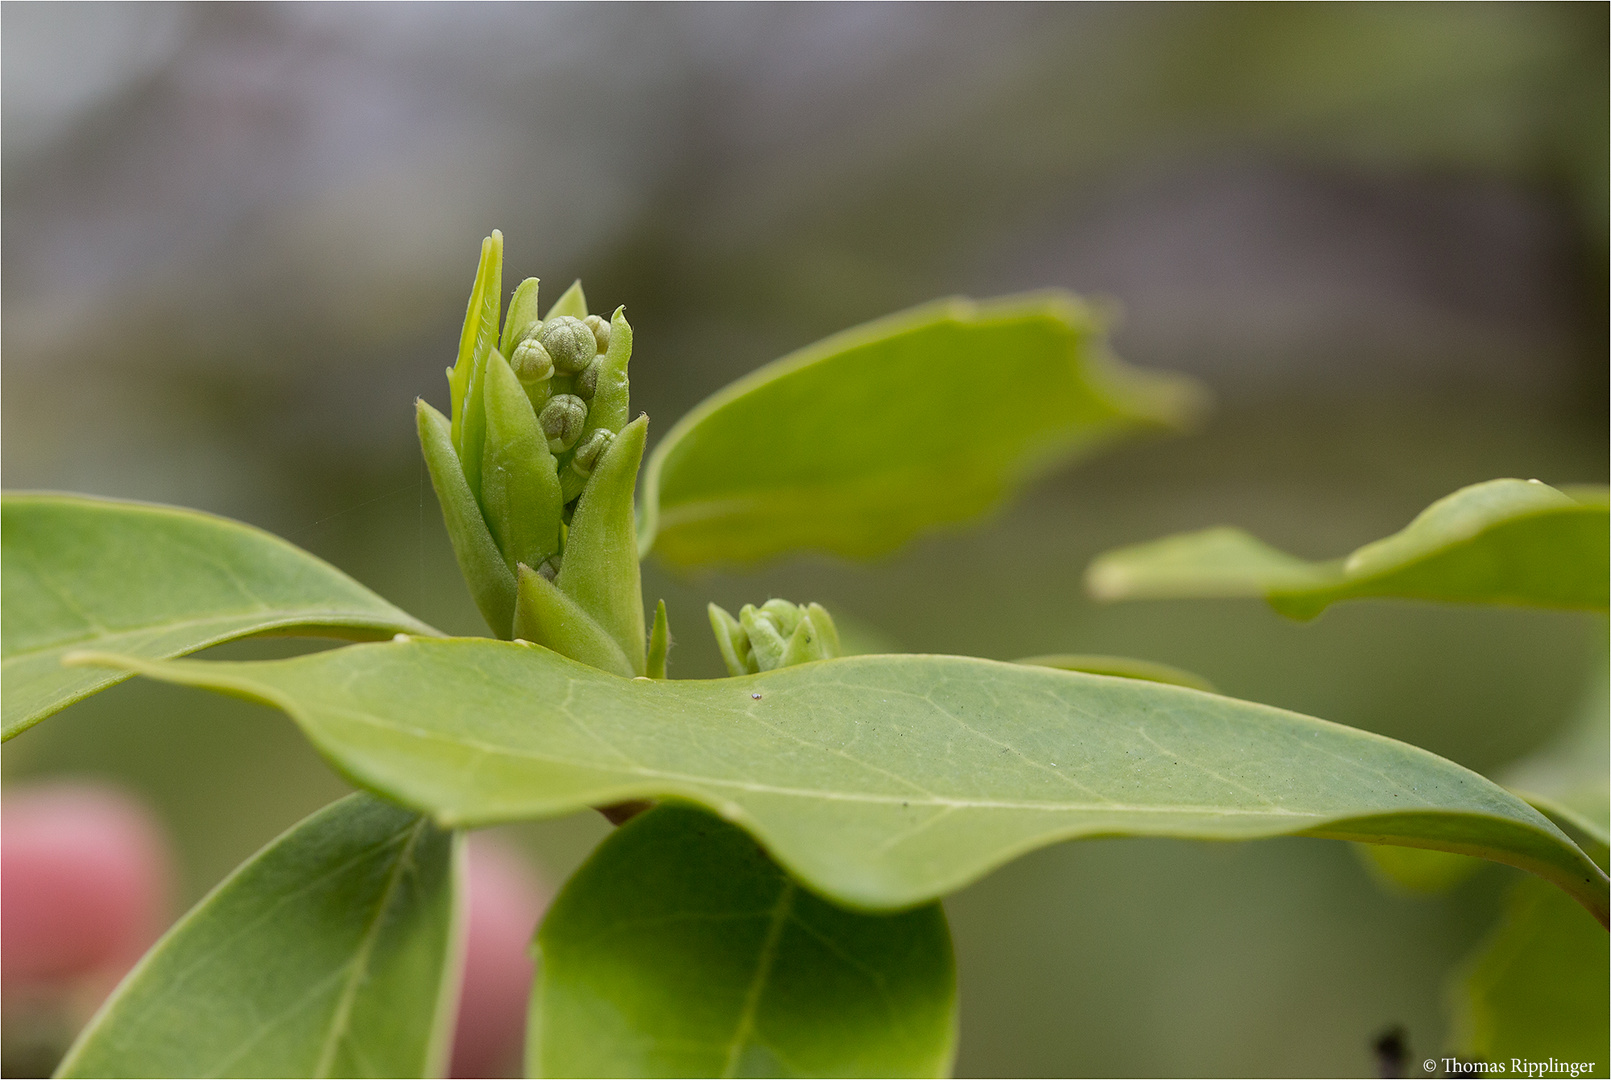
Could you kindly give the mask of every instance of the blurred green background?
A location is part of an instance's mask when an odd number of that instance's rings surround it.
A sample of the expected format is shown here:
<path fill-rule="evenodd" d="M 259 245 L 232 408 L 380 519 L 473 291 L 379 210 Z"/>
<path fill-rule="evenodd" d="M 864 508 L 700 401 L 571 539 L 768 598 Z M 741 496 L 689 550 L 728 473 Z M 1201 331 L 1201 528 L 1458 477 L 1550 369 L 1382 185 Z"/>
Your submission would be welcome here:
<path fill-rule="evenodd" d="M 1081 592 L 1083 566 L 1103 548 L 1209 524 L 1234 523 L 1306 557 L 1330 557 L 1391 531 L 1454 487 L 1497 476 L 1603 482 L 1607 475 L 1607 10 L 1606 4 L 1442 5 L 34 5 L 0 4 L 3 159 L 3 477 L 6 487 L 65 489 L 199 506 L 281 532 L 446 631 L 484 633 L 455 567 L 413 437 L 414 396 L 440 404 L 482 234 L 505 230 L 508 278 L 585 279 L 596 311 L 625 302 L 637 335 L 633 398 L 658 431 L 729 379 L 832 330 L 938 295 L 1060 286 L 1112 299 L 1127 360 L 1194 373 L 1215 391 L 1217 412 L 1192 436 L 1131 446 L 1052 478 L 981 528 L 924 540 L 874 566 L 804 559 L 751 574 L 680 579 L 648 566 L 644 591 L 669 602 L 678 677 L 720 672 L 703 604 L 810 598 L 899 649 L 1009 657 L 1059 651 L 1134 654 L 1197 670 L 1228 692 L 1399 737 L 1489 773 L 1547 741 L 1571 716 L 1593 668 L 1597 628 L 1572 614 L 1358 603 L 1299 626 L 1251 602 L 1092 604 Z M 1511 872 L 1492 867 L 1436 898 L 1384 893 L 1345 845 L 1302 840 L 1226 845 L 1108 840 L 1065 845 L 1023 859 L 949 900 L 963 980 L 961 1075 L 1347 1075 L 1373 1071 L 1372 1039 L 1402 1023 L 1415 1061 L 1445 1051 L 1448 973 L 1489 928 Z M 134 681 L 75 707 L 4 748 L 5 782 L 65 774 L 109 777 L 150 799 L 174 831 L 192 900 L 263 842 L 343 789 L 281 716 L 256 706 Z M 608 828 L 595 814 L 513 830 L 556 886 Z M 289 646 L 248 642 L 228 652 L 264 656 Z"/>

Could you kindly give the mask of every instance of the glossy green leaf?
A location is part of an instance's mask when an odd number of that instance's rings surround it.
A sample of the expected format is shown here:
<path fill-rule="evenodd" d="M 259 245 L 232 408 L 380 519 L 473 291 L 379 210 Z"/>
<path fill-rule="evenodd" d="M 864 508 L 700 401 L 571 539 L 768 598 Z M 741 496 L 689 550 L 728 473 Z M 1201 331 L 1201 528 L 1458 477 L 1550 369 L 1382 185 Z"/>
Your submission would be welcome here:
<path fill-rule="evenodd" d="M 1384 597 L 1606 611 L 1611 568 L 1606 489 L 1573 488 L 1570 495 L 1536 481 L 1501 479 L 1465 487 L 1431 505 L 1403 530 L 1330 562 L 1309 562 L 1278 551 L 1236 528 L 1214 528 L 1111 551 L 1093 562 L 1086 575 L 1091 594 L 1103 600 L 1217 596 L 1262 596 L 1281 613 L 1300 619 L 1312 618 L 1335 601 L 1352 598 Z"/>
<path fill-rule="evenodd" d="M 1232 839 L 1301 834 L 1436 848 L 1512 863 L 1555 881 L 1605 920 L 1607 876 L 1549 821 L 1507 791 L 1456 764 L 1394 740 L 1269 707 L 1159 683 L 958 657 L 889 655 L 825 660 L 743 677 L 708 681 L 623 680 L 536 647 L 481 639 L 421 639 L 259 663 L 150 662 L 86 656 L 83 662 L 120 663 L 156 677 L 256 698 L 287 710 L 324 754 L 356 781 L 434 814 L 445 824 L 475 824 L 551 815 L 634 799 L 677 796 L 705 805 L 748 829 L 797 877 L 839 901 L 870 908 L 907 906 L 943 896 L 1020 853 L 1059 840 L 1085 836 L 1138 835 Z"/>
<path fill-rule="evenodd" d="M 840 333 L 768 365 L 711 396 L 676 424 L 649 458 L 644 490 L 642 543 L 673 564 L 751 563 L 802 548 L 866 558 L 895 549 L 920 532 L 973 518 L 995 507 L 1038 473 L 1140 430 L 1179 427 L 1198 411 L 1202 393 L 1188 380 L 1130 369 L 1107 354 L 1098 316 L 1070 295 L 1045 294 L 978 303 L 959 298 L 932 304 Z"/>
<path fill-rule="evenodd" d="M 61 708 L 125 678 L 107 669 L 63 668 L 59 661 L 63 651 L 89 647 L 154 658 L 171 657 L 250 635 L 268 633 L 375 639 L 401 632 L 432 635 L 434 631 L 321 560 L 272 535 L 240 523 L 194 511 L 137 503 L 49 493 L 16 493 L 0 498 L 0 683 L 3 687 L 3 737 L 8 739 Z"/>
<path fill-rule="evenodd" d="M 792 881 L 744 832 L 702 811 L 671 803 L 639 815 L 609 837 L 559 894 L 538 933 L 540 972 L 527 1039 L 529 1076 L 943 1076 L 948 1072 L 956 1037 L 956 973 L 945 916 L 938 903 L 886 916 L 855 912 L 823 901 Z"/>
<path fill-rule="evenodd" d="M 1048 654 L 1018 659 L 1015 663 L 1138 679 L 1188 687 L 1212 693 L 1217 691 L 1211 682 L 1191 672 L 1161 663 L 1133 658 L 1098 654 Z"/>
<path fill-rule="evenodd" d="M 1457 981 L 1454 992 L 1456 1049 L 1464 1059 L 1510 1063 L 1512 1059 L 1596 1063 L 1590 1076 L 1602 1076 L 1611 1062 L 1607 1017 L 1611 1010 L 1611 971 L 1605 930 L 1567 897 L 1534 879 L 1518 882 L 1500 924 Z"/>
<path fill-rule="evenodd" d="M 171 929 L 124 980 L 64 1059 L 58 1075 L 93 1077 L 239 1076 L 244 1077 L 420 1077 L 441 1075 L 452 1027 L 459 972 L 454 838 L 420 816 L 361 793 L 342 800 L 298 824 L 233 873 Z"/>

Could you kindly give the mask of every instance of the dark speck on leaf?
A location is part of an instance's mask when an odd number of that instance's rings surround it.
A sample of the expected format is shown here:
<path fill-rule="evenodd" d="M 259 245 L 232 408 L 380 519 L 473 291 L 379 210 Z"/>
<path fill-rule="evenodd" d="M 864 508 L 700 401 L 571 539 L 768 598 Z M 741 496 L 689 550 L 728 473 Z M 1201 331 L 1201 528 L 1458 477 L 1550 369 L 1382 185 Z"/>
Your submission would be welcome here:
<path fill-rule="evenodd" d="M 762 700 L 762 694 L 757 692 L 751 694 L 752 699 L 757 700 Z"/>

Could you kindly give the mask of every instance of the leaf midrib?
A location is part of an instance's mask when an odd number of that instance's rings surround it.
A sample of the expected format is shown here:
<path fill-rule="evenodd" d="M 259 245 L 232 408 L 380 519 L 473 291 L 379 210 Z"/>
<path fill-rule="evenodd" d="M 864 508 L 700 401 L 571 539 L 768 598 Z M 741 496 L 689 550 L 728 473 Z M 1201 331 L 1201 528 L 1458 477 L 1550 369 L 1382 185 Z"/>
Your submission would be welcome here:
<path fill-rule="evenodd" d="M 391 732 L 450 747 L 473 750 L 493 757 L 509 756 L 598 771 L 630 772 L 646 779 L 670 780 L 757 793 L 848 802 L 932 806 L 953 809 L 992 809 L 1083 812 L 1101 811 L 1212 814 L 1231 816 L 1253 816 L 1331 818 L 1334 814 L 1278 808 L 1244 809 L 1183 804 L 1161 805 L 1130 804 L 1117 802 L 1081 803 L 1062 801 L 1013 800 L 950 797 L 932 794 L 901 795 L 835 791 L 818 788 L 796 788 L 658 769 L 639 764 L 610 765 L 567 758 L 460 736 L 446 736 L 429 730 L 392 722 L 361 710 L 325 706 L 325 711 Z M 300 710 L 287 708 L 295 716 Z"/>
<path fill-rule="evenodd" d="M 774 963 L 783 931 L 790 917 L 797 887 L 792 880 L 785 880 L 777 902 L 772 910 L 768 930 L 758 957 L 755 972 L 748 988 L 728 1050 L 721 1075 L 725 1078 L 735 1076 L 742 1051 L 753 1033 L 755 1016 Z"/>
<path fill-rule="evenodd" d="M 395 861 L 387 882 L 356 954 L 350 964 L 348 977 L 332 1017 L 323 1048 L 313 1071 L 315 1077 L 328 1077 L 337 1051 L 346 1032 L 347 1023 L 360 986 L 368 973 L 368 964 L 387 910 L 407 868 L 411 866 L 414 848 L 427 826 L 427 819 L 422 816 L 416 821 Z"/>

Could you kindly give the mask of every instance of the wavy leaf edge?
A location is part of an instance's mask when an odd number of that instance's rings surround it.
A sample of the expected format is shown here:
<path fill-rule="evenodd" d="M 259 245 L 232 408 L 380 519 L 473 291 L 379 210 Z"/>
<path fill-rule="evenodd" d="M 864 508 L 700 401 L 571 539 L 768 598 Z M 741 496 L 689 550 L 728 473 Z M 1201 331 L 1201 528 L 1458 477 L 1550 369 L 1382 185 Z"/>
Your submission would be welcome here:
<path fill-rule="evenodd" d="M 1100 829 L 1078 823 L 1044 830 L 1014 842 L 998 842 L 988 857 L 978 858 L 920 888 L 824 880 L 828 875 L 778 835 L 777 829 L 733 799 L 722 799 L 696 785 L 659 778 L 602 782 L 567 801 L 502 813 L 456 811 L 443 805 L 429 805 L 388 783 L 379 765 L 365 766 L 339 744 L 323 738 L 317 721 L 289 694 L 243 673 L 296 661 L 221 662 L 153 660 L 78 652 L 70 663 L 116 666 L 157 679 L 226 693 L 271 705 L 292 718 L 337 771 L 360 786 L 431 815 L 445 828 L 461 828 L 564 815 L 590 807 L 640 799 L 679 799 L 704 808 L 745 829 L 800 880 L 840 904 L 869 911 L 906 908 L 949 894 L 1024 854 L 1065 840 L 1129 835 L 1228 840 L 1295 835 L 1446 850 L 1513 865 L 1541 876 L 1568 891 L 1604 925 L 1611 919 L 1611 879 L 1564 831 L 1528 803 L 1470 770 L 1410 744 L 1324 720 L 1188 688 L 1115 677 L 1032 668 L 975 658 L 915 656 L 911 658 L 990 665 L 1017 671 L 1039 670 L 1059 678 L 1097 680 L 1145 688 L 1156 694 L 1198 695 L 1291 716 L 1303 722 L 1404 749 L 1447 767 L 1514 812 L 1514 816 L 1422 805 L 1401 811 L 1361 808 L 1361 812 L 1310 816 L 1298 827 L 1249 828 L 1234 835 L 1213 835 L 1194 828 Z M 452 647 L 472 642 L 475 647 L 529 650 L 585 679 L 608 679 L 617 686 L 670 687 L 745 680 L 664 681 L 615 677 L 578 664 L 538 646 L 474 638 L 414 642 L 414 646 Z M 892 658 L 847 656 L 743 678 L 759 687 L 770 677 Z M 1554 861 L 1528 851 L 1540 841 L 1562 858 Z M 389 643 L 354 646 L 338 652 L 412 647 Z M 1501 844 L 1471 839 L 1492 834 Z"/>

